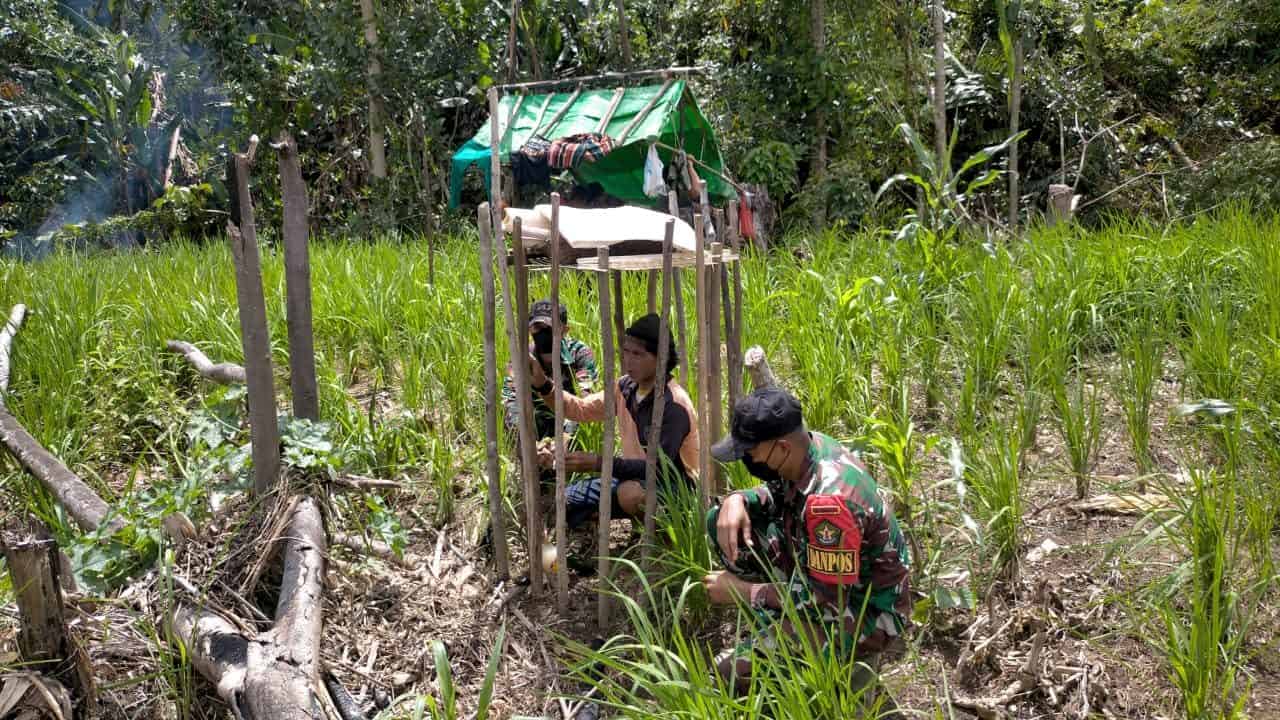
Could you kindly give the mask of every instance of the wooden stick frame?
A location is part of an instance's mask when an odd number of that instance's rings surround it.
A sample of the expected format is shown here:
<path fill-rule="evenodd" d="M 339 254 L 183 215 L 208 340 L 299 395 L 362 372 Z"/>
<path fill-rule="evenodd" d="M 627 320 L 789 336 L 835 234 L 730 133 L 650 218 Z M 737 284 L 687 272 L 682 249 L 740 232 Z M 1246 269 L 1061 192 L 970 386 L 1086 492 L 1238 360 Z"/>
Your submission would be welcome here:
<path fill-rule="evenodd" d="M 565 414 L 563 396 L 563 364 L 561 360 L 561 346 L 564 330 L 560 313 L 560 278 L 561 266 L 559 228 L 560 197 L 558 193 L 551 193 L 551 224 L 550 241 L 551 253 L 550 298 L 552 309 L 552 351 L 555 425 L 554 430 L 555 478 L 555 526 L 557 554 L 556 573 L 556 587 L 557 607 L 562 617 L 568 614 L 568 587 L 566 509 L 566 480 L 565 459 L 566 449 L 564 439 Z M 516 244 L 523 245 L 518 235 L 514 240 Z"/>
<path fill-rule="evenodd" d="M 648 572 L 652 569 L 650 563 L 655 534 L 655 518 L 657 503 L 657 490 L 659 474 L 661 428 L 666 406 L 667 378 L 666 368 L 669 361 L 670 341 L 669 321 L 672 290 L 672 252 L 675 218 L 667 221 L 664 233 L 663 250 L 664 265 L 663 274 L 662 307 L 659 316 L 659 331 L 656 374 L 653 391 L 653 405 L 647 439 L 644 532 L 642 551 L 642 564 Z"/>
<path fill-rule="evenodd" d="M 611 286 L 609 280 L 609 254 L 607 248 L 598 248 L 597 253 L 597 286 L 599 290 L 599 315 L 601 319 L 601 349 L 603 357 L 602 387 L 604 395 L 604 410 L 605 418 L 602 429 L 601 452 L 601 489 L 599 503 L 598 577 L 603 581 L 608 580 L 610 567 L 611 491 L 606 491 L 612 487 L 615 439 L 616 391 L 615 366 L 615 341 L 610 320 L 611 310 Z M 598 593 L 597 627 L 602 632 L 608 627 L 610 610 L 608 593 Z"/>
<path fill-rule="evenodd" d="M 486 415 L 485 421 L 486 445 L 486 470 L 488 477 L 488 496 L 495 567 L 498 577 L 505 579 L 510 575 L 503 498 L 502 499 L 498 443 L 498 387 L 495 333 L 496 322 L 493 249 L 490 207 L 487 202 L 478 208 L 477 217 L 480 240 L 480 259 L 483 301 L 484 350 Z"/>

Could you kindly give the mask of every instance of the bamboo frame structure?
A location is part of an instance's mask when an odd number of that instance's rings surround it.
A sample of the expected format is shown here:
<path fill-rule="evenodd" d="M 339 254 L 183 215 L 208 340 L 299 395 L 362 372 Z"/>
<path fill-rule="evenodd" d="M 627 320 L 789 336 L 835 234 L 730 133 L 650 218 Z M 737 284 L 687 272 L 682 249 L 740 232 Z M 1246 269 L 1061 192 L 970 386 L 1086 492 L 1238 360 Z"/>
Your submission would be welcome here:
<path fill-rule="evenodd" d="M 700 177 L 695 190 L 695 253 L 674 253 L 674 217 L 665 228 L 662 254 L 612 256 L 607 248 L 599 248 L 594 256 L 565 263 L 559 236 L 560 197 L 552 194 L 550 300 L 559 308 L 562 274 L 566 269 L 594 273 L 598 292 L 605 421 L 602 435 L 597 570 L 603 583 L 610 576 L 609 521 L 613 513 L 611 494 L 618 414 L 626 410 L 617 406 L 617 347 L 626 329 L 623 273 L 643 273 L 648 280 L 646 296 L 635 304 L 660 315 L 659 376 L 655 389 L 653 416 L 646 440 L 646 482 L 644 524 L 644 567 L 653 544 L 658 493 L 661 419 L 666 409 L 666 376 L 662 369 L 674 333 L 681 363 L 680 385 L 688 386 L 690 374 L 696 372 L 699 448 L 698 467 L 687 470 L 696 475 L 704 508 L 719 488 L 709 449 L 723 428 L 722 389 L 739 389 L 741 352 L 740 281 L 730 294 L 728 266 L 739 259 L 734 246 L 706 242 L 712 213 Z M 535 456 L 536 436 L 526 334 L 528 325 L 529 271 L 519 218 L 514 218 L 510 234 L 502 230 L 501 211 L 504 203 L 499 150 L 491 159 L 491 199 L 476 215 L 481 228 L 481 266 L 492 269 L 492 255 L 511 247 L 511 272 L 500 262 L 501 288 L 489 277 L 485 291 L 486 400 L 495 405 L 489 388 L 497 385 L 495 295 L 502 293 L 509 354 L 516 389 L 519 444 L 531 594 L 539 595 L 546 579 L 539 559 L 544 536 L 540 478 Z M 566 486 L 563 385 L 563 368 L 557 360 L 549 378 L 557 391 L 554 403 L 557 433 L 554 442 L 556 476 L 555 521 L 556 564 L 554 569 L 556 604 L 563 616 L 568 610 Z M 499 534 L 504 533 L 497 480 L 497 422 L 486 418 L 486 446 L 490 470 L 490 501 L 496 552 Z M 525 90 L 562 84 L 554 82 L 494 87 L 489 94 L 491 147 L 498 149 L 505 130 L 497 119 L 503 90 Z M 692 309 L 696 338 L 688 336 L 682 281 L 683 269 L 694 267 L 697 294 Z M 602 631 L 609 624 L 610 608 L 607 593 L 600 593 L 597 622 Z M 558 348 L 565 331 L 557 311 L 553 316 L 553 348 Z M 687 69 L 676 68 L 649 73 L 626 74 L 629 79 L 655 74 L 670 77 Z M 672 215 L 678 217 L 678 202 L 672 192 L 668 203 Z M 569 80 L 577 85 L 610 77 Z M 716 226 L 727 240 L 724 224 L 718 215 Z M 728 368 L 721 365 L 721 351 L 728 359 Z M 494 555 L 506 559 L 505 547 Z M 511 568 L 497 568 L 504 578 Z"/>

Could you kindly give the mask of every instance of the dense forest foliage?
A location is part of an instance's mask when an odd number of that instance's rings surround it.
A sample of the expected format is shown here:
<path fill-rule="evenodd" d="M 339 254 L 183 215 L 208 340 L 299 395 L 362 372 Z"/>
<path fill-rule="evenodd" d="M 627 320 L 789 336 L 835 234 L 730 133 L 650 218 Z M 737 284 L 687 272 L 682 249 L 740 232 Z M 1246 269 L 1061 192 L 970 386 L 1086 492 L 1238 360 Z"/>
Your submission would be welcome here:
<path fill-rule="evenodd" d="M 764 186 L 781 209 L 783 227 L 829 223 L 892 224 L 916 202 L 906 189 L 876 197 L 877 187 L 896 173 L 926 173 L 897 128 L 905 124 L 923 138 L 933 137 L 934 6 L 945 11 L 946 115 L 953 165 L 1011 136 L 1011 97 L 1018 96 L 1020 217 L 1042 208 L 1049 183 L 1074 185 L 1086 215 L 1108 210 L 1176 217 L 1238 198 L 1265 207 L 1279 202 L 1280 136 L 1280 5 L 1270 0 L 979 0 L 941 2 L 869 0 L 683 0 L 679 2 L 499 0 L 0 0 L 0 238 L 10 248 L 32 249 L 60 241 L 134 243 L 219 230 L 225 216 L 224 165 L 228 148 L 242 147 L 251 133 L 270 141 L 287 128 L 299 139 L 316 227 L 331 231 L 428 230 L 441 221 L 443 174 L 449 154 L 484 121 L 484 89 L 503 81 L 568 77 L 613 70 L 698 65 L 709 68 L 694 90 L 717 129 L 735 178 Z M 1008 223 L 1008 190 L 1001 181 L 965 198 L 974 216 Z M 261 169 L 256 183 L 262 212 L 279 213 L 277 178 Z M 991 161 L 1007 173 L 1008 155 Z"/>

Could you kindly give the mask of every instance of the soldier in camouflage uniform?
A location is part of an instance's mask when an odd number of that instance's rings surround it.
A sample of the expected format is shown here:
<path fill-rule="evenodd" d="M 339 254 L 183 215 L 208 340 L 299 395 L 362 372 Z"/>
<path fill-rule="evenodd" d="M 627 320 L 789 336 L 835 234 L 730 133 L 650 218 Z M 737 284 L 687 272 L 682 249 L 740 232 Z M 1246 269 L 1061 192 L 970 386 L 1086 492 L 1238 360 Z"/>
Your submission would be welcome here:
<path fill-rule="evenodd" d="M 731 494 L 707 514 L 707 530 L 726 570 L 709 574 L 703 581 L 712 603 L 746 602 L 755 610 L 762 624 L 755 638 L 727 651 L 718 658 L 719 673 L 741 693 L 746 689 L 759 648 L 776 643 L 780 634 L 805 633 L 822 647 L 847 657 L 851 651 L 862 665 L 851 681 L 853 688 L 872 687 L 882 651 L 898 643 L 910 617 L 909 552 L 901 530 L 863 464 L 834 438 L 805 429 L 799 402 L 783 389 L 766 387 L 742 399 L 733 410 L 730 435 L 713 447 L 711 453 L 720 462 L 740 461 L 765 485 Z M 888 693 L 882 693 L 881 717 L 900 717 Z M 788 596 L 803 627 L 799 628 L 780 612 Z"/>
<path fill-rule="evenodd" d="M 563 389 L 570 394 L 581 397 L 588 395 L 597 389 L 598 377 L 596 363 L 592 350 L 584 343 L 564 333 L 562 337 L 558 360 L 562 365 Z M 544 299 L 534 303 L 530 309 L 529 330 L 532 342 L 529 350 L 531 358 L 536 358 L 548 378 L 552 377 L 553 345 L 552 328 L 554 307 L 550 301 Z M 555 437 L 555 410 L 542 401 L 543 394 L 551 392 L 552 387 L 540 388 L 535 387 L 531 389 L 535 420 L 535 434 L 537 439 Z M 504 409 L 504 420 L 508 429 L 513 430 L 518 427 L 517 398 L 512 374 L 509 367 L 501 390 Z M 567 327 L 567 310 L 561 305 L 558 309 L 562 328 Z M 575 426 L 566 421 L 566 431 L 572 433 Z"/>

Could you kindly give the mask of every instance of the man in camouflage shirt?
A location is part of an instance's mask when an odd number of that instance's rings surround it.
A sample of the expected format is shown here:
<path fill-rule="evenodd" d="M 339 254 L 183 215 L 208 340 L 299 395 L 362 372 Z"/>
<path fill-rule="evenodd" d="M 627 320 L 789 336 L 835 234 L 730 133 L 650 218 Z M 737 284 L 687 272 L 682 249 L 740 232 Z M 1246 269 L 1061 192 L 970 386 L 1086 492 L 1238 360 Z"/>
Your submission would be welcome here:
<path fill-rule="evenodd" d="M 834 438 L 805 430 L 800 403 L 782 388 L 765 388 L 742 399 L 733 410 L 730 435 L 712 447 L 712 455 L 720 462 L 742 461 L 753 476 L 765 481 L 761 487 L 731 494 L 707 514 L 708 531 L 726 569 L 703 578 L 712 603 L 748 602 L 764 626 L 755 637 L 718 657 L 718 672 L 740 692 L 746 691 L 758 649 L 777 642 L 779 633 L 794 635 L 803 632 L 822 647 L 847 657 L 851 651 L 862 665 L 851 679 L 851 687 L 871 689 L 881 652 L 897 642 L 910 620 L 909 552 L 901 530 L 863 464 Z M 891 698 L 882 692 L 881 717 L 899 717 Z M 784 596 L 790 600 L 803 628 L 783 616 Z"/>
<path fill-rule="evenodd" d="M 570 394 L 581 397 L 589 394 L 597 389 L 598 376 L 594 354 L 586 344 L 569 336 L 566 331 L 562 336 L 558 359 L 562 366 L 563 389 Z M 543 299 L 534 303 L 530 310 L 529 329 L 531 340 L 530 355 L 536 358 L 548 378 L 552 378 L 553 347 L 552 326 L 554 309 L 551 301 Z M 548 393 L 553 389 L 532 387 L 531 391 L 535 420 L 535 435 L 538 440 L 555 436 L 555 410 L 543 402 L 541 389 Z M 508 429 L 513 430 L 518 427 L 517 398 L 512 374 L 509 367 L 501 390 L 504 409 L 504 420 Z M 558 309 L 562 328 L 567 327 L 567 311 L 562 304 Z M 566 422 L 566 430 L 572 434 L 574 426 Z"/>

